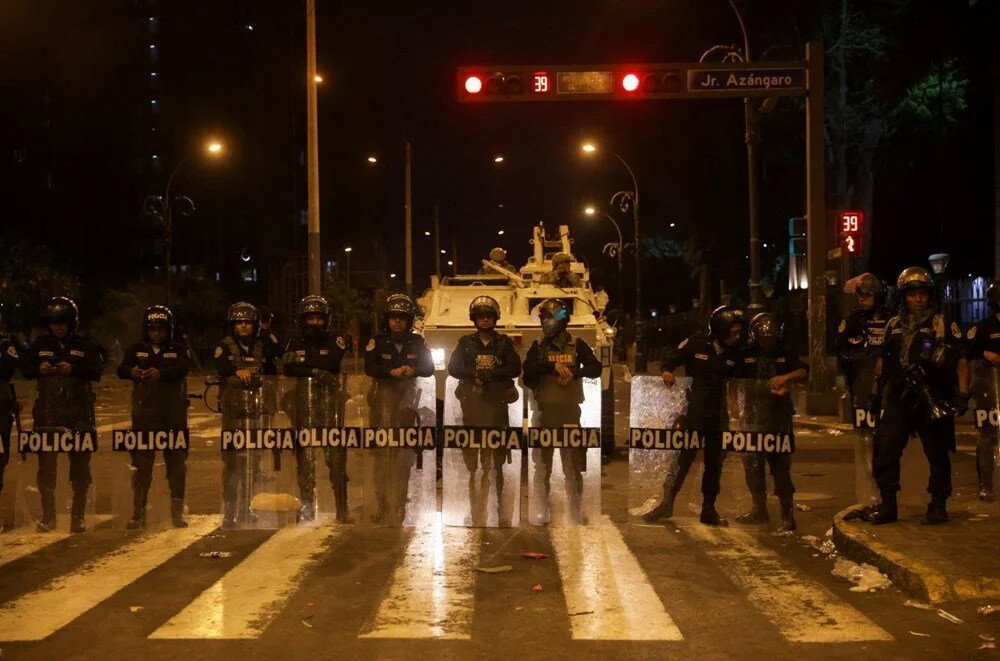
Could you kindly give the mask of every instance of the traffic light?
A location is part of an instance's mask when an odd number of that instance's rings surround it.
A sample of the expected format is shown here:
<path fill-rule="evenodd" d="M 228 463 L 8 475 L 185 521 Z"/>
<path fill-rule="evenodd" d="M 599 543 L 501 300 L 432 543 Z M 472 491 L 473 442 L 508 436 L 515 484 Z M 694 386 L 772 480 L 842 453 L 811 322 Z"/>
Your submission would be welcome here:
<path fill-rule="evenodd" d="M 556 100 L 602 100 L 660 98 L 684 94 L 684 71 L 681 65 L 602 65 L 590 67 L 572 66 L 501 66 L 484 67 L 459 67 L 458 72 L 458 97 L 461 102 Z"/>
<path fill-rule="evenodd" d="M 856 253 L 861 251 L 861 242 L 864 214 L 859 211 L 843 211 L 838 214 L 838 231 L 843 246 L 846 251 L 850 253 Z"/>

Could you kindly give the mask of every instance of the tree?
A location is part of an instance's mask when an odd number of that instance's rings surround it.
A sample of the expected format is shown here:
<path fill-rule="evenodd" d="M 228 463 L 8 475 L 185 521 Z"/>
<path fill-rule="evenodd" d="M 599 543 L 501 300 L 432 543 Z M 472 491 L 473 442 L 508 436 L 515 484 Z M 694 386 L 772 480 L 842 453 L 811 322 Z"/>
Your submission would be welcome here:
<path fill-rule="evenodd" d="M 5 257 L 0 263 L 0 304 L 7 327 L 26 330 L 36 323 L 42 306 L 46 300 L 54 296 L 67 296 L 76 299 L 80 292 L 80 281 L 76 274 L 66 266 L 57 264 L 52 257 L 52 252 L 44 246 L 22 241 L 7 243 L 0 239 L 0 253 Z"/>

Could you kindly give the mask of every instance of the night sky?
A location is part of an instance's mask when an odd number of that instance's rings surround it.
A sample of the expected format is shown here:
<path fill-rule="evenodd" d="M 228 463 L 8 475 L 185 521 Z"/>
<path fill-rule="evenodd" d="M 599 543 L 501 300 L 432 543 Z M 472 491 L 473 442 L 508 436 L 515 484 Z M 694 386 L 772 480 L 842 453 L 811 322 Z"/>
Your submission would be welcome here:
<path fill-rule="evenodd" d="M 608 221 L 585 219 L 579 210 L 588 203 L 602 204 L 631 181 L 609 151 L 619 152 L 635 169 L 641 190 L 643 232 L 683 242 L 698 230 L 712 239 L 713 275 L 736 287 L 747 278 L 746 173 L 741 104 L 738 100 L 462 105 L 455 98 L 456 66 L 497 63 L 593 63 L 694 61 L 713 44 L 740 42 L 738 25 L 724 0 L 615 0 L 560 2 L 457 3 L 440 1 L 347 3 L 318 0 L 320 92 L 322 223 L 325 256 L 335 259 L 351 244 L 356 271 L 379 267 L 375 258 L 384 250 L 386 271 L 403 273 L 403 143 L 410 139 L 414 150 L 415 289 L 423 290 L 432 267 L 431 210 L 440 203 L 444 249 L 456 241 L 461 265 L 469 270 L 494 245 L 503 245 L 518 265 L 528 256 L 531 225 L 571 224 L 579 257 L 607 272 L 614 266 L 599 250 L 615 234 Z M 205 261 L 230 276 L 241 253 L 261 265 L 306 245 L 301 213 L 305 208 L 304 3 L 174 0 L 168 3 L 131 2 L 10 0 L 0 34 L 4 80 L 0 142 L 6 211 L 1 233 L 44 242 L 92 283 L 121 287 L 147 273 L 158 257 L 139 254 L 138 246 L 154 244 L 159 231 L 138 211 L 144 195 L 160 191 L 171 165 L 210 134 L 226 140 L 226 159 L 213 165 L 194 158 L 177 178 L 178 192 L 196 199 L 197 215 L 176 221 L 177 263 Z M 993 214 L 992 105 L 987 32 L 991 23 L 965 3 L 915 2 L 901 33 L 913 46 L 912 55 L 890 66 L 899 86 L 911 84 L 934 58 L 957 57 L 970 80 L 967 109 L 949 138 L 909 145 L 913 163 L 877 161 L 872 267 L 885 278 L 939 250 L 950 252 L 957 271 L 991 273 Z M 765 272 L 787 245 L 787 218 L 804 213 L 804 119 L 801 100 L 783 99 L 762 127 L 761 226 Z M 755 54 L 780 43 L 798 51 L 818 31 L 822 2 L 742 2 Z M 653 305 L 684 301 L 694 293 L 686 268 L 676 259 L 649 269 L 670 281 L 650 295 Z M 157 14 L 160 88 L 148 91 L 141 20 L 146 11 Z M 52 190 L 39 193 L 29 165 L 11 173 L 11 153 L 24 143 L 55 171 Z M 159 133 L 151 141 L 141 112 L 151 93 L 159 100 Z M 608 151 L 595 158 L 581 158 L 578 146 L 583 138 L 595 139 Z M 167 171 L 139 167 L 155 150 Z M 366 163 L 368 154 L 378 154 L 378 166 Z"/>

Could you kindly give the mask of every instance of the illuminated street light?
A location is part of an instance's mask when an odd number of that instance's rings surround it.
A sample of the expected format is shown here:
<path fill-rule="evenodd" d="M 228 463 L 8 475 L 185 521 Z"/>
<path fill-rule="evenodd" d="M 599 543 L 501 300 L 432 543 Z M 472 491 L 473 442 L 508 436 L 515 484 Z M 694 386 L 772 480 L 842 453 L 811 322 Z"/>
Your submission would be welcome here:
<path fill-rule="evenodd" d="M 430 231 L 426 231 L 424 232 L 425 236 L 431 236 L 431 232 Z"/>
<path fill-rule="evenodd" d="M 206 148 L 208 152 L 214 154 L 220 154 L 223 150 L 223 146 L 220 142 L 214 141 L 208 144 Z"/>
<path fill-rule="evenodd" d="M 453 262 L 454 261 L 450 260 L 446 263 L 450 266 L 453 266 Z"/>
<path fill-rule="evenodd" d="M 504 156 L 500 155 L 498 155 L 493 159 L 495 163 L 499 164 L 504 162 Z"/>
<path fill-rule="evenodd" d="M 324 79 L 322 75 L 318 74 L 316 74 L 313 79 L 315 83 L 323 83 Z"/>
<path fill-rule="evenodd" d="M 593 206 L 589 206 L 585 208 L 584 209 L 584 213 L 589 216 L 591 216 L 595 215 L 596 211 L 596 210 Z"/>
<path fill-rule="evenodd" d="M 586 153 L 594 153 L 598 150 L 595 144 L 589 142 L 581 145 L 581 150 Z"/>
<path fill-rule="evenodd" d="M 395 278 L 397 277 L 396 273 L 391 273 L 390 276 L 390 278 Z"/>
<path fill-rule="evenodd" d="M 441 251 L 440 249 L 440 253 L 442 254 L 446 254 L 446 251 L 442 249 Z"/>
<path fill-rule="evenodd" d="M 506 232 L 502 229 L 498 231 L 498 235 L 502 236 Z"/>
<path fill-rule="evenodd" d="M 345 253 L 349 253 L 352 252 L 352 248 L 350 247 L 346 247 L 344 250 Z"/>
<path fill-rule="evenodd" d="M 368 163 L 372 164 L 376 164 L 378 161 L 377 157 L 373 155 L 371 155 L 367 157 L 367 159 Z"/>

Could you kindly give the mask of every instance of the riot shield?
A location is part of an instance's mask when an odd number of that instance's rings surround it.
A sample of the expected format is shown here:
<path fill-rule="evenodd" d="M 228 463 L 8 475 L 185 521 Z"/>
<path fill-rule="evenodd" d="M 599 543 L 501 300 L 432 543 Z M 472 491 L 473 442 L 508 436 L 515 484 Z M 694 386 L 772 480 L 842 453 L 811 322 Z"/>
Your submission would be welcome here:
<path fill-rule="evenodd" d="M 978 430 L 977 445 L 977 469 L 980 492 L 994 492 L 994 476 L 996 472 L 996 466 L 1000 465 L 1000 455 L 997 451 L 1000 434 L 1000 368 L 982 361 L 973 361 L 972 392 L 974 396 L 973 408 L 974 423 Z"/>
<path fill-rule="evenodd" d="M 640 517 L 655 508 L 663 498 L 668 472 L 676 461 L 681 449 L 691 446 L 691 436 L 678 428 L 687 410 L 688 402 L 687 395 L 693 379 L 686 377 L 677 378 L 674 386 L 668 388 L 659 376 L 635 375 L 631 380 L 629 451 L 628 511 L 631 519 Z"/>
<path fill-rule="evenodd" d="M 133 382 L 130 400 L 130 425 L 109 432 L 110 454 L 105 455 L 110 464 L 113 508 L 116 526 L 134 530 L 169 525 L 173 506 L 183 511 L 186 484 L 187 460 L 190 447 L 190 431 L 188 427 L 188 401 L 186 379 L 164 383 L 145 380 Z"/>
<path fill-rule="evenodd" d="M 42 376 L 34 381 L 34 401 L 29 414 L 22 412 L 22 432 L 11 444 L 11 452 L 19 457 L 20 461 L 12 457 L 11 464 L 16 465 L 15 525 L 32 527 L 55 516 L 57 529 L 67 530 L 75 501 L 78 514 L 84 514 L 91 522 L 96 511 L 94 458 L 98 447 L 94 410 L 95 395 L 91 382 L 77 378 L 62 376 Z"/>
<path fill-rule="evenodd" d="M 851 361 L 850 370 L 853 423 L 857 433 L 855 443 L 855 493 L 857 502 L 866 506 L 877 501 L 879 493 L 872 472 L 873 448 L 873 435 L 877 417 L 868 415 L 868 409 L 872 399 L 872 392 L 875 375 L 874 371 L 877 360 L 872 356 L 865 354 L 859 354 Z"/>
<path fill-rule="evenodd" d="M 353 512 L 349 486 L 351 474 L 360 475 L 349 470 L 349 463 L 358 468 L 360 458 L 356 451 L 360 446 L 360 431 L 356 426 L 349 431 L 343 424 L 345 404 L 349 397 L 341 387 L 341 379 L 322 381 L 312 377 L 282 377 L 279 382 L 280 408 L 288 414 L 291 426 L 296 432 L 296 446 L 293 452 L 294 468 L 302 518 L 308 520 L 318 516 L 323 520 L 334 518 L 343 523 L 353 521 L 360 507 L 360 500 L 354 499 Z"/>
<path fill-rule="evenodd" d="M 436 419 L 435 382 L 433 377 L 415 377 L 406 379 L 367 379 L 368 385 L 363 435 L 364 491 L 363 521 L 383 526 L 420 525 L 433 521 L 437 514 L 435 429 Z"/>
<path fill-rule="evenodd" d="M 529 521 L 537 526 L 551 523 L 563 525 L 582 524 L 599 520 L 601 512 L 601 461 L 600 456 L 601 386 L 599 378 L 586 378 L 572 381 L 565 386 L 560 386 L 552 375 L 544 375 L 537 388 L 524 388 L 529 424 L 527 432 L 529 453 Z"/>
<path fill-rule="evenodd" d="M 523 398 L 520 386 L 513 382 L 477 386 L 448 376 L 445 384 L 444 427 L 442 433 L 443 455 L 442 519 L 446 525 L 467 526 L 510 527 L 520 525 L 520 478 L 522 447 Z"/>
<path fill-rule="evenodd" d="M 282 459 L 292 459 L 297 439 L 288 414 L 280 406 L 278 377 L 255 374 L 248 385 L 235 377 L 226 378 L 221 385 L 221 408 L 222 418 L 220 448 L 223 462 L 222 483 L 222 506 L 223 526 L 229 528 L 272 529 L 297 522 L 301 502 L 295 496 L 294 462 Z"/>

